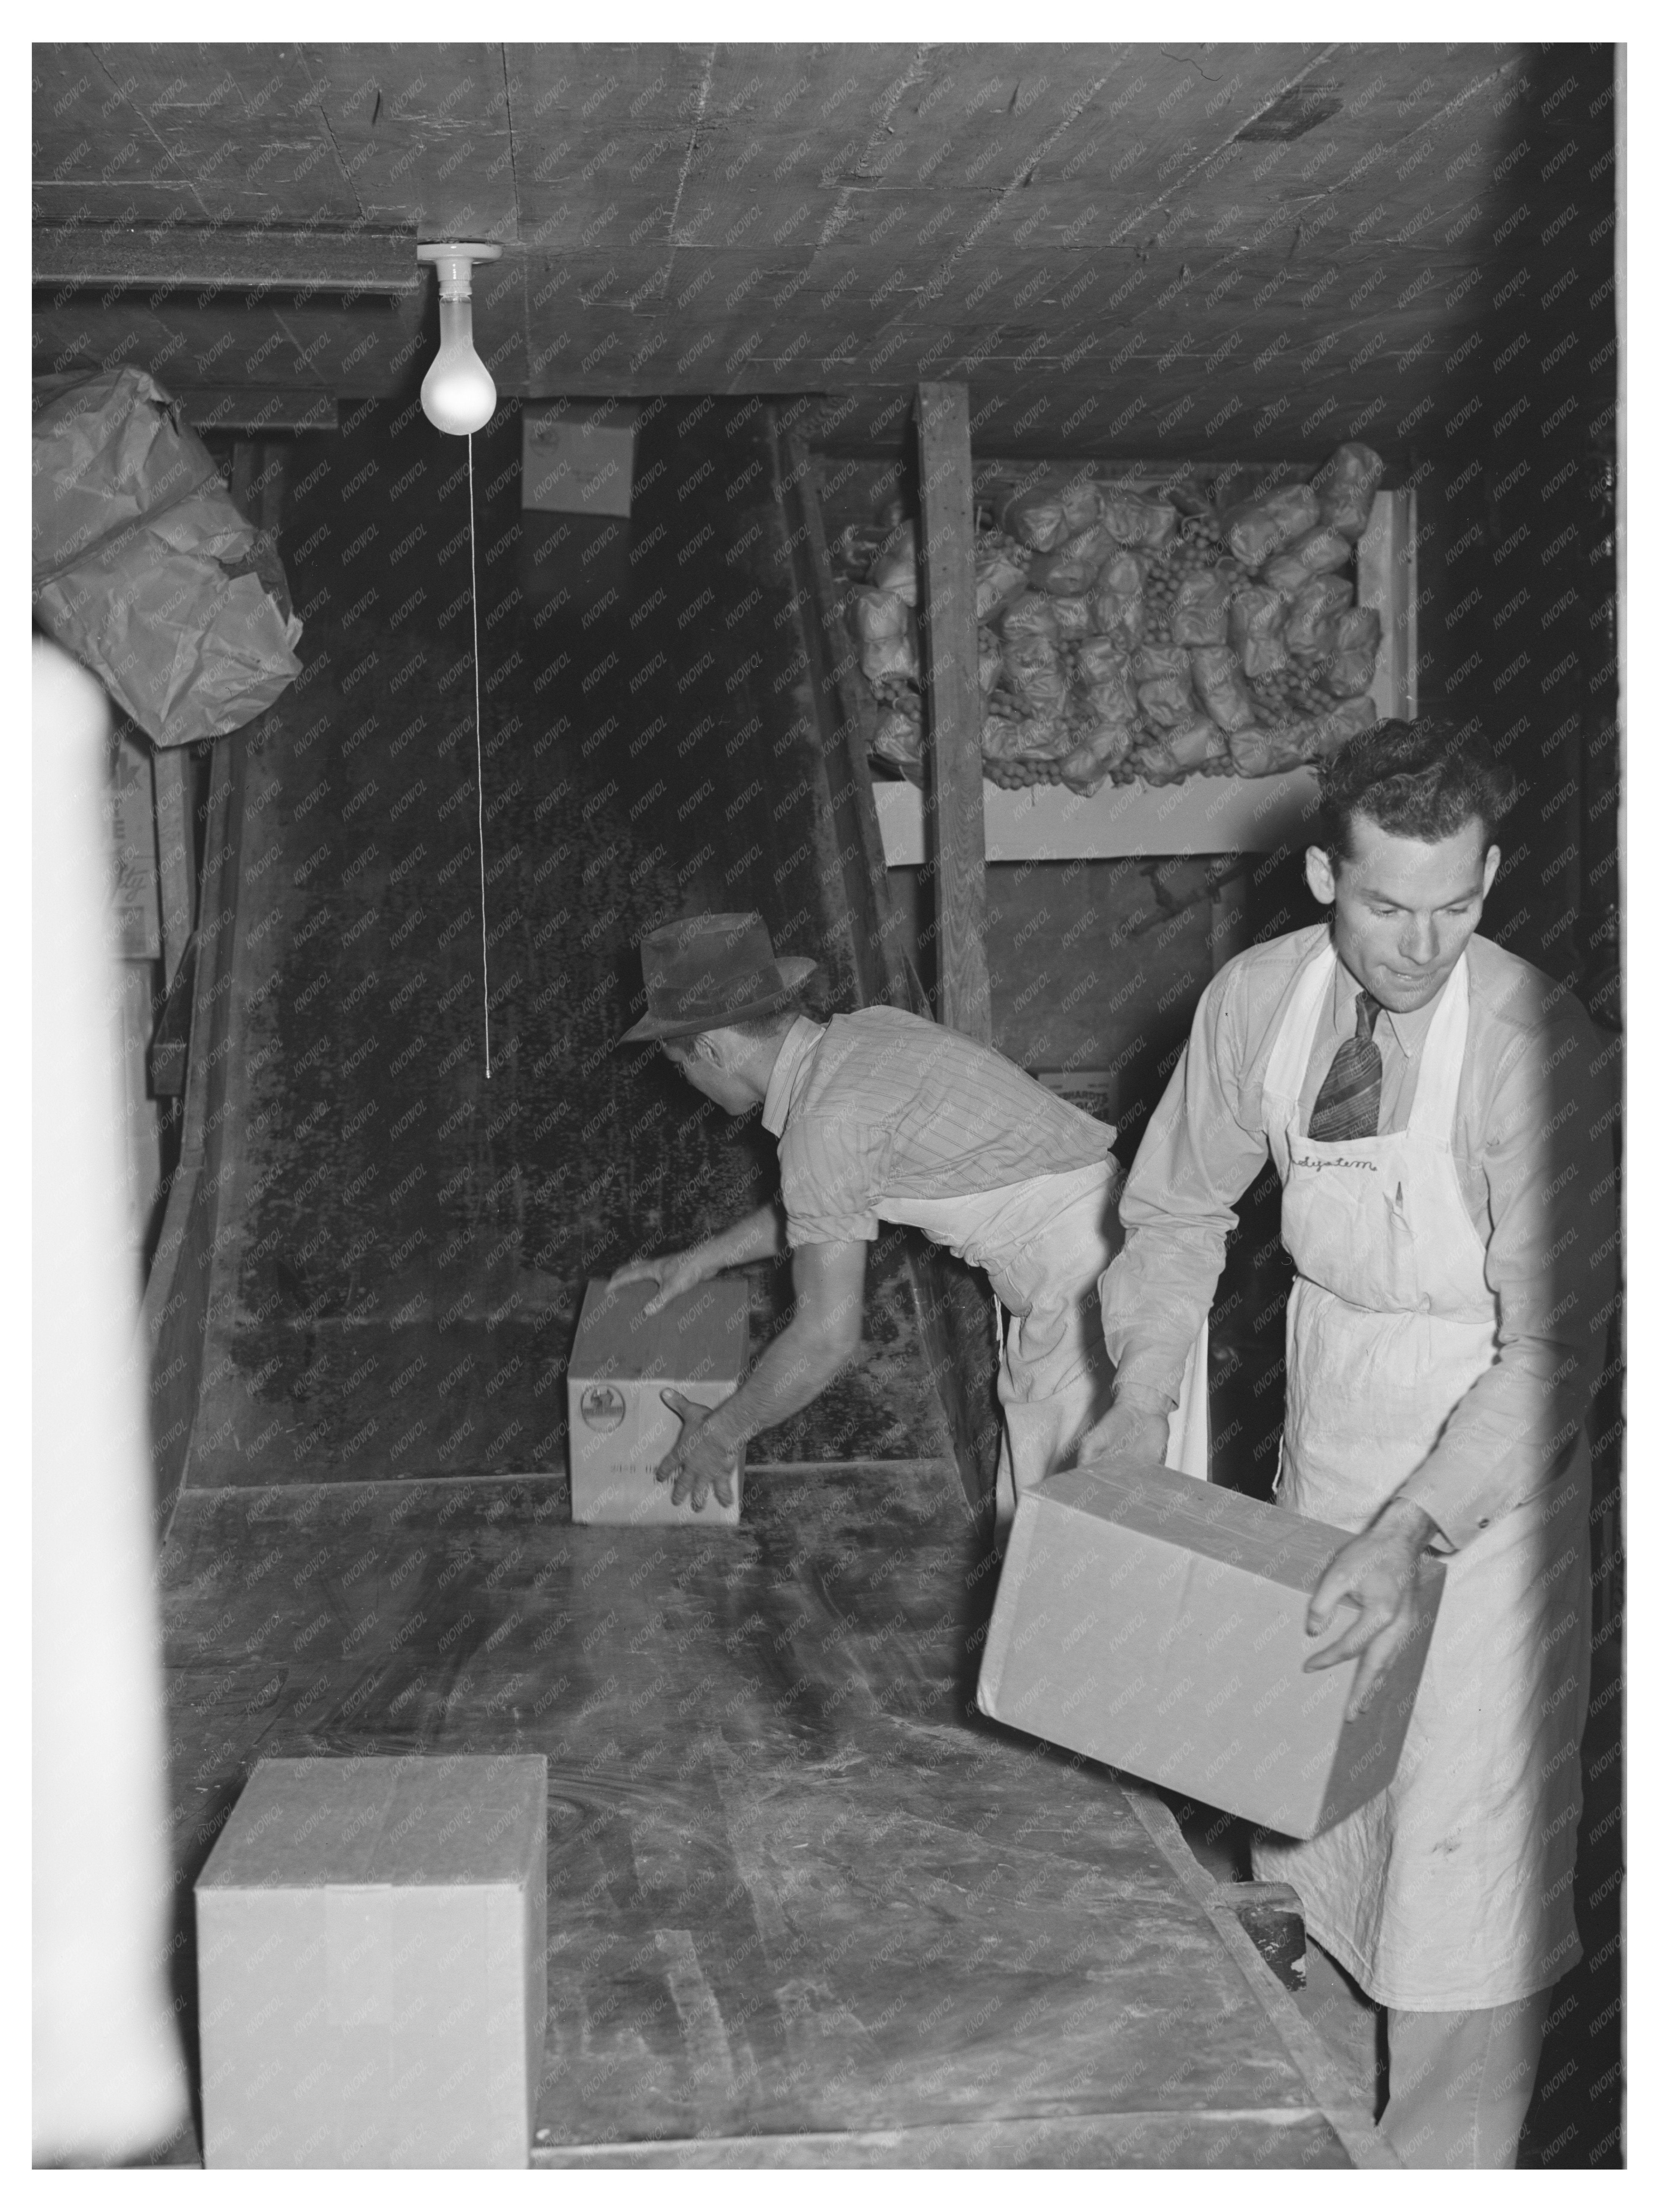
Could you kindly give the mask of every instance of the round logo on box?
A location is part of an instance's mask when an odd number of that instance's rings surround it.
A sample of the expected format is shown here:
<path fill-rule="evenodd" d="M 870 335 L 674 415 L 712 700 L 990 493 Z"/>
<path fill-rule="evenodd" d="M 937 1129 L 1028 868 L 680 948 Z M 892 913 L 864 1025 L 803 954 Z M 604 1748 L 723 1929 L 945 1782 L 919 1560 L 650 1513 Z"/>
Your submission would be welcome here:
<path fill-rule="evenodd" d="M 586 1425 L 599 1433 L 609 1433 L 618 1428 L 625 1418 L 625 1401 L 621 1392 L 607 1383 L 589 1384 L 580 1400 L 580 1412 Z"/>

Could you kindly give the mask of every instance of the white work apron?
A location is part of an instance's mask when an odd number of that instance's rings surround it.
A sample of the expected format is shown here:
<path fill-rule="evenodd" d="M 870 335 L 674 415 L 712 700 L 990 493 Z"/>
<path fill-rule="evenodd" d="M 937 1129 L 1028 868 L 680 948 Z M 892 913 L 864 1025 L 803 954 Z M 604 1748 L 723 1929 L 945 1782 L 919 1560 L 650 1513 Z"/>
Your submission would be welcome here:
<path fill-rule="evenodd" d="M 1291 1882 L 1303 1899 L 1309 1929 L 1378 2003 L 1410 2011 L 1497 2008 L 1548 1988 L 1580 1958 L 1571 1895 L 1589 1670 L 1588 1452 L 1583 1434 L 1569 1470 L 1449 1558 L 1442 1604 L 1398 1771 L 1387 1790 L 1309 1843 L 1261 1840 L 1254 1852 L 1259 1877 Z M 1299 1098 L 1336 961 L 1328 945 L 1296 984 L 1265 1078 L 1263 1119 L 1284 1187 L 1281 1235 L 1298 1271 L 1287 1315 L 1287 1399 L 1279 1475 L 1279 1502 L 1299 1513 L 1358 1533 L 1428 1456 L 1451 1412 L 1497 1357 L 1498 1304 L 1486 1278 L 1486 1248 L 1467 1211 L 1450 1142 L 1468 1023 L 1468 960 L 1461 961 L 1443 991 L 1428 1032 L 1407 1128 L 1370 1139 L 1318 1143 L 1301 1133 Z"/>
<path fill-rule="evenodd" d="M 998 1302 L 999 1391 L 1005 1425 L 997 1477 L 997 1521 L 1001 1526 L 1012 1518 L 1017 1493 L 1034 1486 L 1063 1463 L 1082 1435 L 1110 1408 L 1113 1370 L 1104 1346 L 1097 1286 L 1117 1243 L 1117 1165 L 1110 1159 L 1079 1169 L 1033 1177 L 1001 1188 L 939 1200 L 883 1199 L 876 1210 L 882 1219 L 913 1225 L 988 1275 Z M 1206 1477 L 1206 1328 L 1188 1358 L 1180 1406 L 1171 1423 L 1170 1466 Z"/>

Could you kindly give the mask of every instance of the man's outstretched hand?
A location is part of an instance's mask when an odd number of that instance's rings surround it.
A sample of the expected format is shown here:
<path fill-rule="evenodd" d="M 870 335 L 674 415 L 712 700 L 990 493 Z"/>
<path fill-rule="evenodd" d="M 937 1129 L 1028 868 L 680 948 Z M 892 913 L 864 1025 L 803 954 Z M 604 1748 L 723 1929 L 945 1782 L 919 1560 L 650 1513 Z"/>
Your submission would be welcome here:
<path fill-rule="evenodd" d="M 1417 1574 L 1419 1559 L 1438 1531 L 1430 1516 L 1408 1501 L 1392 1498 L 1368 1529 L 1341 1547 L 1328 1566 L 1310 1601 L 1305 1621 L 1309 1636 L 1322 1634 L 1340 1603 L 1357 1607 L 1358 1616 L 1335 1641 L 1310 1656 L 1303 1671 L 1321 1671 L 1362 1654 L 1346 1714 L 1355 1720 L 1370 1707 L 1386 1674 L 1417 1626 L 1420 1617 Z"/>
<path fill-rule="evenodd" d="M 719 1261 L 712 1260 L 706 1248 L 634 1261 L 619 1268 L 610 1279 L 608 1288 L 612 1291 L 633 1283 L 647 1282 L 657 1285 L 656 1291 L 643 1308 L 646 1314 L 653 1314 L 719 1271 Z"/>
<path fill-rule="evenodd" d="M 659 1483 L 673 1480 L 672 1504 L 683 1504 L 689 1495 L 693 1512 L 704 1510 L 711 1486 L 719 1502 L 729 1508 L 734 1502 L 738 1447 L 728 1444 L 717 1426 L 717 1409 L 708 1409 L 695 1403 L 671 1387 L 663 1387 L 660 1398 L 682 1421 L 681 1437 L 656 1468 L 655 1479 Z"/>

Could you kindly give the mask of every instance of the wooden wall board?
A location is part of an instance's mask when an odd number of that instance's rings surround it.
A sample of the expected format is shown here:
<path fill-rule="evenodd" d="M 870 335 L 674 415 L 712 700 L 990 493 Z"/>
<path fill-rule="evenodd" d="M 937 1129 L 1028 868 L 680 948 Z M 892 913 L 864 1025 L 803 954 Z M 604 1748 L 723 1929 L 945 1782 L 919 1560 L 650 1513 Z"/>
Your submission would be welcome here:
<path fill-rule="evenodd" d="M 979 729 L 981 712 L 975 605 L 973 495 L 967 387 L 925 382 L 918 387 L 916 406 L 920 503 L 918 626 L 922 641 L 924 720 L 933 822 L 937 841 L 942 1018 L 945 1024 L 988 1044 L 991 1036 L 990 988 L 984 950 L 986 849 Z"/>
<path fill-rule="evenodd" d="M 1247 2162 L 1346 2163 L 1343 2114 L 1322 2107 L 1262 1994 L 1278 1986 L 1236 1954 L 1115 1779 L 974 1717 L 970 1691 L 990 1585 L 948 1468 L 939 1462 L 793 1469 L 751 1485 L 738 1531 L 574 1529 L 561 1520 L 556 1486 L 482 1481 L 189 1495 L 165 1547 L 162 1601 L 181 1899 L 257 1757 L 544 1750 L 549 1759 L 550 2010 L 537 2162 L 723 2163 L 743 2141 L 777 2163 L 953 2163 L 968 2149 L 994 2163 L 1161 2162 L 1205 2149 Z M 189 1986 L 188 1933 L 175 1965 Z"/>

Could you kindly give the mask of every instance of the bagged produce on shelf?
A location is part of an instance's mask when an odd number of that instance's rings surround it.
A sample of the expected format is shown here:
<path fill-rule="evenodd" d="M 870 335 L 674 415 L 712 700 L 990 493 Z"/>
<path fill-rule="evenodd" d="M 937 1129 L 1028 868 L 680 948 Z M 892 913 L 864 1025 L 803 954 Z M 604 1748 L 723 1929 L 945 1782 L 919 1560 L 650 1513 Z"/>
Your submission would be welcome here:
<path fill-rule="evenodd" d="M 1095 635 L 1095 622 L 1090 600 L 1086 598 L 1066 597 L 1054 599 L 1050 602 L 1055 617 L 1055 635 L 1063 641 L 1085 640 Z"/>
<path fill-rule="evenodd" d="M 1111 771 L 1127 758 L 1133 741 L 1133 731 L 1126 724 L 1099 723 L 1060 761 L 1060 779 L 1072 791 L 1091 797 L 1107 780 Z"/>
<path fill-rule="evenodd" d="M 1353 605 L 1353 586 L 1346 579 L 1327 574 L 1315 577 L 1303 586 L 1291 599 L 1285 621 L 1285 641 L 1291 653 L 1322 656 L 1337 648 L 1336 617 Z"/>
<path fill-rule="evenodd" d="M 1287 544 L 1284 556 L 1295 560 L 1309 575 L 1333 573 L 1346 568 L 1353 558 L 1353 547 L 1337 529 L 1322 522 Z"/>
<path fill-rule="evenodd" d="M 1146 564 L 1141 557 L 1126 550 L 1107 562 L 1090 599 L 1096 630 L 1125 649 L 1133 649 L 1143 639 L 1147 618 L 1145 600 Z"/>
<path fill-rule="evenodd" d="M 1206 716 L 1196 714 L 1162 733 L 1164 745 L 1182 774 L 1206 773 L 1225 769 L 1231 763 L 1226 738 Z"/>
<path fill-rule="evenodd" d="M 1101 494 L 1101 518 L 1110 536 L 1124 545 L 1157 550 L 1167 545 L 1174 536 L 1178 519 L 1176 507 L 1168 502 L 1150 499 L 1133 490 L 1121 487 L 1106 487 Z"/>
<path fill-rule="evenodd" d="M 1002 528 L 1038 554 L 1047 554 L 1097 520 L 1101 510 L 1098 488 L 1086 477 L 1064 481 L 1050 477 L 1040 479 L 1008 500 L 1001 517 Z"/>
<path fill-rule="evenodd" d="M 1135 683 L 1166 678 L 1178 678 L 1185 682 L 1189 675 L 1190 661 L 1187 648 L 1171 644 L 1148 644 L 1137 647 L 1131 659 L 1130 670 Z"/>
<path fill-rule="evenodd" d="M 1021 718 L 996 713 L 994 700 L 981 729 L 981 751 L 986 760 L 1006 763 L 1027 761 L 1059 761 L 1074 747 L 1075 735 L 1058 714 L 1051 712 Z"/>
<path fill-rule="evenodd" d="M 301 670 L 295 648 L 302 633 L 273 544 L 237 509 L 209 452 L 175 402 L 144 370 L 131 368 L 37 379 L 33 390 L 33 611 L 39 627 L 96 674 L 118 705 L 158 746 L 173 747 L 235 732 L 271 706 Z"/>
<path fill-rule="evenodd" d="M 915 614 L 896 595 L 874 586 L 861 586 L 852 594 L 851 613 L 860 669 L 872 684 L 893 678 L 916 680 L 919 676 L 918 638 Z"/>
<path fill-rule="evenodd" d="M 978 657 L 978 687 L 982 696 L 988 696 L 997 685 L 1002 673 L 1002 647 L 994 632 L 986 627 L 980 627 L 977 638 Z"/>
<path fill-rule="evenodd" d="M 1188 577 L 1177 586 L 1169 615 L 1170 635 L 1174 644 L 1189 647 L 1224 646 L 1227 639 L 1227 610 L 1233 586 L 1227 574 L 1212 569 Z"/>
<path fill-rule="evenodd" d="M 1228 646 L 1195 647 L 1191 652 L 1192 684 L 1208 716 L 1228 737 L 1250 726 L 1255 719 L 1250 696 L 1241 677 L 1236 655 Z"/>
<path fill-rule="evenodd" d="M 1232 553 L 1248 569 L 1256 570 L 1293 540 L 1315 526 L 1322 520 L 1317 496 L 1308 484 L 1295 484 L 1279 487 L 1263 496 L 1246 501 L 1223 517 L 1225 538 Z"/>
<path fill-rule="evenodd" d="M 1333 652 L 1322 672 L 1329 690 L 1343 699 L 1354 698 L 1368 690 L 1375 677 L 1376 659 L 1381 641 L 1381 617 L 1373 608 L 1352 608 L 1336 617 Z"/>
<path fill-rule="evenodd" d="M 1267 676 L 1285 666 L 1289 657 L 1283 634 L 1287 605 L 1279 593 L 1262 586 L 1244 586 L 1234 594 L 1229 610 L 1229 639 L 1245 677 Z"/>
<path fill-rule="evenodd" d="M 1135 779 L 1154 787 L 1166 786 L 1182 781 L 1186 772 L 1176 759 L 1161 735 L 1157 738 L 1143 737 L 1138 740 L 1126 764 Z"/>
<path fill-rule="evenodd" d="M 1230 732 L 1227 740 L 1232 767 L 1239 776 L 1253 778 L 1284 773 L 1303 763 L 1307 732 L 1315 726 L 1304 724 L 1242 727 Z"/>
<path fill-rule="evenodd" d="M 1085 681 L 1082 687 L 1082 704 L 1090 718 L 1108 723 L 1133 722 L 1138 709 L 1138 697 L 1121 664 L 1104 670 L 1097 677 Z"/>
<path fill-rule="evenodd" d="M 1349 539 L 1357 542 L 1368 525 L 1371 507 L 1386 467 L 1383 459 L 1361 442 L 1349 441 L 1340 446 L 1316 473 L 1314 479 L 1320 518 Z"/>
<path fill-rule="evenodd" d="M 1330 756 L 1355 736 L 1375 726 L 1378 717 L 1375 701 L 1368 696 L 1352 699 L 1304 728 L 1304 757 L 1312 760 Z"/>
<path fill-rule="evenodd" d="M 1024 568 L 1000 550 L 979 551 L 975 562 L 975 610 L 978 621 L 990 622 L 1027 588 Z"/>
<path fill-rule="evenodd" d="M 1053 639 L 1058 635 L 1059 626 L 1054 603 L 1044 592 L 1029 591 L 1006 606 L 1000 624 L 1004 641 L 1035 636 Z"/>
<path fill-rule="evenodd" d="M 1006 687 L 1036 714 L 1058 716 L 1064 708 L 1068 686 L 1065 667 L 1057 645 L 1050 637 L 1020 636 L 1005 640 L 1003 656 L 1003 681 Z"/>
<path fill-rule="evenodd" d="M 894 595 L 914 611 L 919 601 L 916 534 L 915 522 L 904 521 L 889 535 L 870 569 L 870 583 Z"/>
<path fill-rule="evenodd" d="M 1137 687 L 1137 696 L 1142 717 L 1163 732 L 1188 723 L 1197 709 L 1188 676 L 1183 672 L 1181 676 L 1160 676 L 1139 682 Z"/>
<path fill-rule="evenodd" d="M 1051 552 L 1037 555 L 1030 564 L 1030 583 L 1056 597 L 1073 597 L 1089 592 L 1106 562 L 1117 550 L 1117 542 L 1102 523 L 1095 523 L 1068 539 Z"/>
<path fill-rule="evenodd" d="M 896 766 L 921 768 L 923 757 L 920 721 L 891 707 L 878 715 L 871 748 L 877 757 Z"/>

